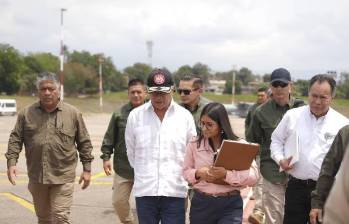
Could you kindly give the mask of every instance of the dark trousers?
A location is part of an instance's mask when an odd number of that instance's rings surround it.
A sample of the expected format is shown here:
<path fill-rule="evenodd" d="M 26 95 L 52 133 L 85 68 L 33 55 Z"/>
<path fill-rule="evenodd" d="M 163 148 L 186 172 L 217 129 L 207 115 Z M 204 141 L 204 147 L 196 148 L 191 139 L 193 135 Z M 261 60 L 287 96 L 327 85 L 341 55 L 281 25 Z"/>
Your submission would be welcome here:
<path fill-rule="evenodd" d="M 300 180 L 290 176 L 285 195 L 285 203 L 284 224 L 305 224 L 309 222 L 309 213 L 311 209 L 311 193 L 315 188 L 316 182 L 312 180 Z"/>
<path fill-rule="evenodd" d="M 185 224 L 185 198 L 170 197 L 160 196 L 147 196 L 145 197 L 136 197 L 136 205 L 139 222 L 139 224 L 158 224 L 161 220 L 161 224 Z"/>
<path fill-rule="evenodd" d="M 240 194 L 229 196 L 213 197 L 215 196 L 208 196 L 196 191 L 191 201 L 190 216 L 190 223 L 193 224 L 242 224 L 243 208 L 243 202 Z"/>

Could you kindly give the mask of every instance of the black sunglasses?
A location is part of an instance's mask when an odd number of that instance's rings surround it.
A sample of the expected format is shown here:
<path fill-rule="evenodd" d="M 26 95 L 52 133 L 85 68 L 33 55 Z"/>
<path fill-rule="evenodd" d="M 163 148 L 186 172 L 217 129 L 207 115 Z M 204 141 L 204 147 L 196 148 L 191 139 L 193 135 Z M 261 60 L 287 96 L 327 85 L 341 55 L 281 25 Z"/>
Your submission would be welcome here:
<path fill-rule="evenodd" d="M 289 83 L 285 83 L 280 81 L 275 81 L 277 82 L 273 82 L 271 85 L 276 88 L 279 87 L 284 88 L 289 85 L 287 84 Z"/>
<path fill-rule="evenodd" d="M 195 91 L 199 89 L 192 89 L 194 90 L 186 89 L 177 89 L 178 94 L 181 95 L 183 92 L 185 96 L 186 95 L 190 95 L 192 91 Z"/>

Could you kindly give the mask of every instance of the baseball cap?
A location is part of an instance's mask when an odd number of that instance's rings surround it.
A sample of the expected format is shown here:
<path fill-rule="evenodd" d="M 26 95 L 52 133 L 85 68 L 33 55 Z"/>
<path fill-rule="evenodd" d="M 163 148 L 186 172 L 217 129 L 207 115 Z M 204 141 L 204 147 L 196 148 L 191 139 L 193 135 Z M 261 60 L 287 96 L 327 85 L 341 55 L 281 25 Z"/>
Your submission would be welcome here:
<path fill-rule="evenodd" d="M 154 69 L 149 75 L 147 81 L 148 89 L 148 93 L 157 92 L 159 92 L 170 93 L 174 84 L 171 73 L 168 70 L 164 69 Z"/>
<path fill-rule="evenodd" d="M 278 81 L 278 82 L 289 83 L 291 81 L 291 77 L 290 72 L 286 69 L 282 68 L 278 68 L 273 71 L 271 75 L 271 80 L 270 82 L 271 84 Z"/>

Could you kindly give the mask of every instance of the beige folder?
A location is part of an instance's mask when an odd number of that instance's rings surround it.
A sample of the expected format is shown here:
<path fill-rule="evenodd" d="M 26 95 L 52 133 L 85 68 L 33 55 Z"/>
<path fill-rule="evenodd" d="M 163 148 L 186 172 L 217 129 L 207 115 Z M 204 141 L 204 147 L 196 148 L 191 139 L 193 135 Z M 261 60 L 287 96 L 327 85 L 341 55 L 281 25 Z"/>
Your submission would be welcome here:
<path fill-rule="evenodd" d="M 254 158 L 255 158 L 260 148 L 259 144 L 237 141 L 227 140 L 223 140 L 221 147 L 216 160 L 213 166 L 219 167 L 223 167 L 227 170 L 235 170 L 239 171 L 244 170 L 248 170 L 250 167 Z"/>

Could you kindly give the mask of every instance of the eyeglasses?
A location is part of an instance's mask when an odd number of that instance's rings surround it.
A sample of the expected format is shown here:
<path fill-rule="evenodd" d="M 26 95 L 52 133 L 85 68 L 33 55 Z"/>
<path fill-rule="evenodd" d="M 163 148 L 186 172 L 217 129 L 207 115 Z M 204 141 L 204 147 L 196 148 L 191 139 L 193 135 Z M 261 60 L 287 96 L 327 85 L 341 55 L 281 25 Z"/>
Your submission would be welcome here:
<path fill-rule="evenodd" d="M 207 130 L 210 130 L 217 124 L 211 123 L 200 122 L 198 125 L 198 127 L 202 130 L 204 126 Z"/>
<path fill-rule="evenodd" d="M 276 81 L 271 84 L 271 85 L 276 88 L 278 87 L 285 88 L 287 86 L 288 86 L 289 83 L 285 83 L 280 81 Z"/>
<path fill-rule="evenodd" d="M 188 89 L 177 89 L 178 94 L 181 95 L 183 93 L 185 95 L 190 95 L 192 91 L 195 91 L 199 89 L 192 89 L 194 90 Z"/>

